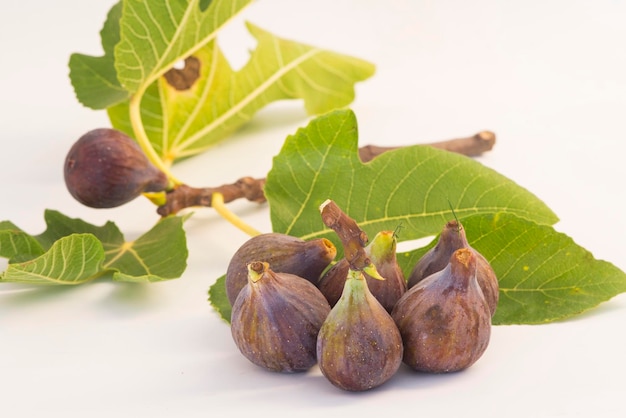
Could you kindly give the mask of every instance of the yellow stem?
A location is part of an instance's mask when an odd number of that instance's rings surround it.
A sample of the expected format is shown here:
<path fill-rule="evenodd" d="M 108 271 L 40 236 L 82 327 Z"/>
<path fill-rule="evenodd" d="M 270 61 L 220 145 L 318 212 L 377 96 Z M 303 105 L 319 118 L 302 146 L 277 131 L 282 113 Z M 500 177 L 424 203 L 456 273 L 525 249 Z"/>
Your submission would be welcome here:
<path fill-rule="evenodd" d="M 232 224 L 247 234 L 251 236 L 261 235 L 261 232 L 255 229 L 247 224 L 236 215 L 229 210 L 224 203 L 224 199 L 222 194 L 218 192 L 213 192 L 212 197 L 211 206 L 224 218 Z"/>
<path fill-rule="evenodd" d="M 131 98 L 129 104 L 129 111 L 131 123 L 136 140 L 150 161 L 154 165 L 166 175 L 170 182 L 170 187 L 182 184 L 172 173 L 161 157 L 156 152 L 149 140 L 144 128 L 141 115 L 141 108 L 140 106 L 144 91 L 142 88 L 136 92 Z"/>

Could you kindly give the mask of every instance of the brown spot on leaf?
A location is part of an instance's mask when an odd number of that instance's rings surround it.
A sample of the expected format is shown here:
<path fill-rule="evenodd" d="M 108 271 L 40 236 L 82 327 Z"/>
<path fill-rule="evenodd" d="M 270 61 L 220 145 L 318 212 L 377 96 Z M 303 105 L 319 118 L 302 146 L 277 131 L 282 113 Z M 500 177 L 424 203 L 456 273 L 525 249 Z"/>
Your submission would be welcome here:
<path fill-rule="evenodd" d="M 189 56 L 184 60 L 185 66 L 181 69 L 173 68 L 164 74 L 166 81 L 177 90 L 186 90 L 191 88 L 200 75 L 200 70 L 201 64 L 199 59 L 193 56 Z"/>

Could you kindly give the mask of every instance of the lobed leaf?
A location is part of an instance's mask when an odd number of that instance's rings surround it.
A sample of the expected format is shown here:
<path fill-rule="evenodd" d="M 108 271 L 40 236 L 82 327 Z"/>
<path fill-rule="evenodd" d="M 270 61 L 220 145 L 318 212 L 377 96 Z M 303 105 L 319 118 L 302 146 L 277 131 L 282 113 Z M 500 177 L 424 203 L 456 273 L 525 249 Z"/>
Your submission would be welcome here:
<path fill-rule="evenodd" d="M 134 241 L 126 242 L 122 245 L 107 252 L 106 268 L 116 270 L 112 278 L 117 281 L 148 282 L 161 281 L 180 277 L 186 268 L 186 262 L 188 254 L 185 235 L 182 226 L 183 218 L 179 216 L 171 216 L 161 220 L 150 230 Z"/>
<path fill-rule="evenodd" d="M 207 6 L 198 0 L 181 0 L 177 1 L 161 0 L 124 0 L 120 28 L 120 41 L 115 47 L 115 65 L 121 85 L 128 91 L 133 93 L 150 85 L 179 61 L 191 55 L 197 50 L 215 38 L 219 29 L 252 1 L 250 0 L 213 0 Z"/>
<path fill-rule="evenodd" d="M 26 262 L 9 264 L 7 269 L 0 277 L 0 281 L 11 282 L 17 282 L 33 284 L 79 284 L 91 280 L 101 271 L 104 258 L 104 252 L 101 244 L 92 234 L 73 234 L 62 238 L 53 243 L 49 250 L 40 256 Z"/>
<path fill-rule="evenodd" d="M 44 215 L 47 226 L 45 232 L 36 236 L 31 236 L 7 221 L 0 222 L 0 256 L 9 259 L 9 266 L 0 276 L 0 282 L 19 282 L 33 284 L 60 284 L 73 285 L 86 282 L 106 274 L 112 274 L 113 281 L 152 282 L 179 278 L 185 270 L 188 253 L 184 231 L 182 227 L 183 218 L 173 216 L 159 220 L 155 226 L 136 240 L 127 242 L 115 224 L 108 222 L 102 226 L 96 226 L 79 219 L 72 219 L 54 210 L 46 210 Z"/>
<path fill-rule="evenodd" d="M 368 163 L 362 163 L 358 156 L 357 119 L 351 110 L 337 110 L 315 119 L 286 140 L 279 154 L 274 157 L 272 168 L 268 174 L 264 192 L 268 199 L 273 230 L 308 239 L 326 237 L 342 248 L 336 236 L 323 225 L 319 213 L 319 205 L 327 199 L 332 199 L 371 237 L 381 230 L 394 230 L 401 225 L 400 240 L 410 240 L 436 235 L 447 221 L 453 218 L 452 206 L 457 217 L 465 217 L 473 214 L 499 212 L 510 213 L 542 224 L 551 224 L 557 221 L 556 215 L 536 196 L 506 177 L 468 157 L 427 146 L 409 146 L 384 153 Z"/>
<path fill-rule="evenodd" d="M 119 42 L 120 36 L 119 22 L 122 12 L 122 2 L 120 1 L 111 8 L 104 25 L 100 33 L 104 52 L 104 56 L 96 57 L 78 53 L 71 54 L 69 62 L 70 71 L 69 76 L 78 101 L 85 106 L 94 109 L 105 109 L 128 98 L 129 94 L 123 86 L 119 83 L 115 66 L 114 47 Z"/>
<path fill-rule="evenodd" d="M 355 97 L 354 84 L 371 76 L 374 72 L 374 66 L 366 61 L 280 38 L 248 22 L 247 27 L 258 43 L 247 64 L 237 72 L 233 71 L 216 42 L 210 42 L 186 58 L 186 68 L 169 72 L 145 92 L 141 106 L 142 120 L 152 145 L 159 155 L 166 161 L 173 161 L 198 154 L 229 135 L 252 118 L 256 112 L 271 102 L 286 99 L 303 99 L 306 110 L 311 114 L 319 114 L 348 105 Z M 127 101 L 108 109 L 110 120 L 117 129 L 133 134 L 129 115 L 129 105 Z"/>
<path fill-rule="evenodd" d="M 9 221 L 4 221 L 0 223 L 0 257 L 8 259 L 10 263 L 17 263 L 30 260 L 43 254 L 44 250 L 39 241 L 22 230 Z"/>

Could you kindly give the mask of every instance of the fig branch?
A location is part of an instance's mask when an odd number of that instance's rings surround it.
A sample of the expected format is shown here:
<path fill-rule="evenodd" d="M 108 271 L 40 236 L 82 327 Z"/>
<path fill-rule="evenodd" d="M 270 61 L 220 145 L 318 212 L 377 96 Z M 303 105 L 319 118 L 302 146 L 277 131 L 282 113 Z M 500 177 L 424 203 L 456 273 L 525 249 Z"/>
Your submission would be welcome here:
<path fill-rule="evenodd" d="M 238 199 L 246 199 L 251 202 L 262 203 L 266 201 L 263 189 L 265 182 L 265 178 L 254 178 L 247 176 L 239 179 L 234 183 L 215 187 L 197 188 L 181 184 L 166 193 L 165 202 L 158 207 L 157 212 L 163 217 L 175 214 L 183 209 L 191 207 L 213 207 L 214 194 L 222 194 L 220 202 L 225 204 Z M 428 143 L 424 145 L 472 157 L 478 156 L 492 149 L 495 144 L 496 137 L 494 133 L 489 131 L 482 131 L 472 136 Z M 359 148 L 359 157 L 363 162 L 367 162 L 388 151 L 400 148 L 402 146 L 386 147 L 369 145 Z M 222 207 L 220 213 L 223 217 L 226 209 Z"/>

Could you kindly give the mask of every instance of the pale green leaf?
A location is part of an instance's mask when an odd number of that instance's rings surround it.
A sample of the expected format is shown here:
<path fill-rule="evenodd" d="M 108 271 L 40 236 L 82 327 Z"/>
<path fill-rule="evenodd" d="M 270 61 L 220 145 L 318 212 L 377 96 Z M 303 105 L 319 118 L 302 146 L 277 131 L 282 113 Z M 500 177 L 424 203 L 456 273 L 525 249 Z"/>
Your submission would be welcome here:
<path fill-rule="evenodd" d="M 4 221 L 0 223 L 0 257 L 8 259 L 10 263 L 16 263 L 26 261 L 39 256 L 44 253 L 44 249 L 39 242 L 39 241 L 22 230 L 9 221 Z"/>
<path fill-rule="evenodd" d="M 133 93 L 148 86 L 176 64 L 179 60 L 184 59 L 216 37 L 218 29 L 249 4 L 252 0 L 213 0 L 204 10 L 198 0 L 180 0 L 176 1 L 164 0 L 124 0 L 120 28 L 120 41 L 115 47 L 115 64 L 120 82 L 128 92 Z"/>
<path fill-rule="evenodd" d="M 0 277 L 0 282 L 17 282 L 33 284 L 79 284 L 91 280 L 101 271 L 104 258 L 104 252 L 100 241 L 91 234 L 75 234 L 58 239 L 45 254 L 26 262 L 9 264 L 7 268 Z"/>
<path fill-rule="evenodd" d="M 112 274 L 113 280 L 136 282 L 156 282 L 180 277 L 185 269 L 188 254 L 185 235 L 182 225 L 185 218 L 174 216 L 161 219 L 151 229 L 134 241 L 127 241 L 114 223 L 108 222 L 102 226 L 96 226 L 79 219 L 70 218 L 54 210 L 45 210 L 46 230 L 38 236 L 31 236 L 8 221 L 0 222 L 0 256 L 9 259 L 8 269 L 0 276 L 0 282 L 18 282 L 34 284 L 80 284 L 104 275 Z"/>
<path fill-rule="evenodd" d="M 184 231 L 182 227 L 183 218 L 175 215 L 161 220 L 150 230 L 136 240 L 127 242 L 118 247 L 107 250 L 107 260 L 104 267 L 117 271 L 113 274 L 113 279 L 119 281 L 148 282 L 161 281 L 180 277 L 185 270 L 188 253 Z"/>
<path fill-rule="evenodd" d="M 256 112 L 271 102 L 288 99 L 303 99 L 306 110 L 311 114 L 319 114 L 348 105 L 355 97 L 354 84 L 371 77 L 376 69 L 371 63 L 355 58 L 280 38 L 249 23 L 248 28 L 258 43 L 247 64 L 235 73 L 214 41 L 194 53 L 187 66 L 199 66 L 197 77 L 189 87 L 183 89 L 175 87 L 163 77 L 145 92 L 141 106 L 142 121 L 152 145 L 165 161 L 172 161 L 198 154 L 229 135 L 252 118 Z M 132 129 L 127 101 L 108 110 L 113 125 L 118 129 L 131 134 Z"/>

